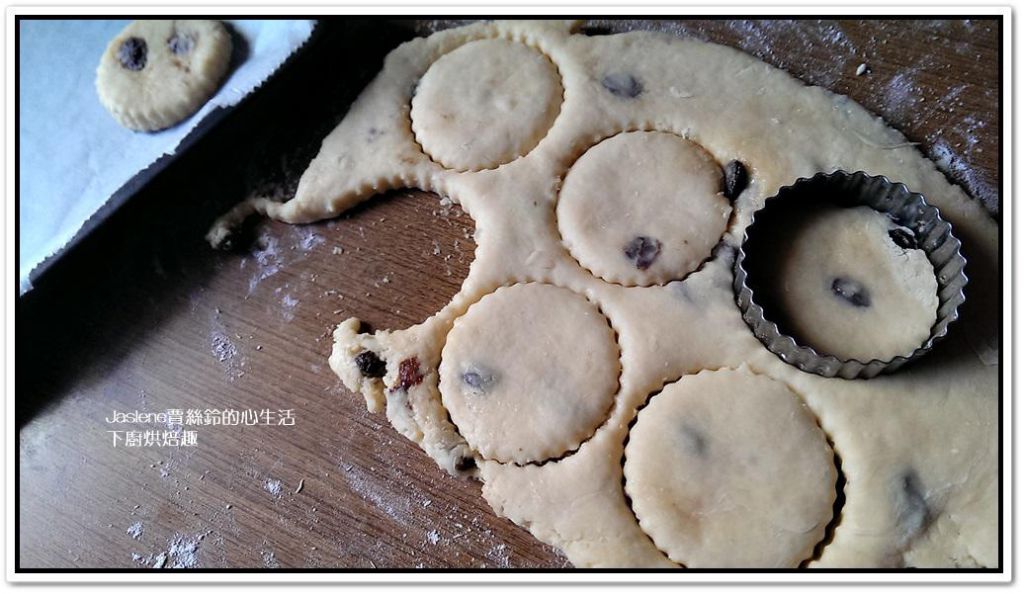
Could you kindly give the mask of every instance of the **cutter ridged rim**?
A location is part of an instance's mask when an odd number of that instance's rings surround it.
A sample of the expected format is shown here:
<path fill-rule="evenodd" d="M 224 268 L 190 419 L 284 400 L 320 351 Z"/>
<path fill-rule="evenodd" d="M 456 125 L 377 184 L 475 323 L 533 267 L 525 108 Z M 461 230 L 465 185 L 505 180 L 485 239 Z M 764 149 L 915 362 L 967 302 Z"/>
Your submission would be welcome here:
<path fill-rule="evenodd" d="M 943 219 L 938 209 L 928 203 L 923 195 L 912 191 L 903 182 L 893 182 L 884 176 L 873 176 L 861 171 L 851 173 L 838 169 L 830 173 L 820 172 L 810 177 L 801 177 L 791 184 L 780 188 L 774 195 L 766 199 L 763 206 L 752 214 L 750 222 L 745 228 L 734 264 L 734 292 L 744 320 L 765 347 L 785 362 L 804 371 L 827 377 L 870 379 L 882 373 L 890 373 L 928 353 L 938 341 L 947 335 L 949 325 L 959 318 L 959 308 L 965 301 L 964 288 L 969 280 L 964 272 L 966 260 L 961 253 L 962 243 L 952 234 L 952 225 Z M 763 307 L 756 302 L 753 290 L 748 284 L 748 271 L 744 266 L 747 256 L 746 250 L 750 230 L 754 228 L 760 212 L 783 200 L 802 185 L 832 183 L 838 181 L 859 190 L 855 202 L 867 206 L 895 219 L 897 223 L 913 229 L 935 272 L 938 285 L 939 304 L 929 338 L 910 353 L 885 360 L 875 358 L 867 362 L 856 359 L 841 359 L 833 355 L 820 353 L 812 347 L 799 344 L 796 339 L 780 331 L 778 324 L 766 318 Z M 866 200 L 869 196 L 863 189 L 883 187 L 886 191 L 874 201 Z M 901 219 L 914 221 L 914 226 L 905 224 Z"/>

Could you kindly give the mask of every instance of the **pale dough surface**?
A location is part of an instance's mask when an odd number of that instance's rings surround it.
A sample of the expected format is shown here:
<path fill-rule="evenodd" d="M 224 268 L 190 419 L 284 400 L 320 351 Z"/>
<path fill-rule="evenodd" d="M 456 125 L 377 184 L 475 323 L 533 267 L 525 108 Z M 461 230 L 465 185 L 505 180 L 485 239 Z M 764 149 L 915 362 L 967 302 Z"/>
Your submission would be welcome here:
<path fill-rule="evenodd" d="M 639 525 L 625 497 L 621 462 L 630 424 L 648 396 L 681 377 L 709 369 L 749 367 L 753 372 L 784 382 L 808 404 L 841 460 L 845 500 L 833 539 L 811 566 L 840 567 L 998 565 L 998 456 L 1000 288 L 998 228 L 980 204 L 969 199 L 898 133 L 849 99 L 804 83 L 738 50 L 694 40 L 644 32 L 592 37 L 573 33 L 570 22 L 482 22 L 401 44 L 387 57 L 382 71 L 363 91 L 302 176 L 295 197 L 284 204 L 257 197 L 240 205 L 211 228 L 210 242 L 222 240 L 239 220 L 255 212 L 293 223 L 324 220 L 389 189 L 410 186 L 437 192 L 461 204 L 476 223 L 476 257 L 459 293 L 439 313 L 408 329 L 359 334 L 357 320 L 340 321 L 330 364 L 350 389 L 360 391 L 372 411 L 384 410 L 397 430 L 417 443 L 446 470 L 482 479 L 484 496 L 497 513 L 529 529 L 538 539 L 558 547 L 580 567 L 675 567 Z M 732 290 L 733 253 L 753 211 L 781 187 L 817 172 L 839 169 L 883 175 L 925 195 L 953 225 L 968 263 L 967 301 L 948 337 L 928 356 L 895 374 L 867 380 L 826 379 L 795 370 L 767 351 L 743 322 Z M 572 290 L 598 305 L 617 333 L 621 373 L 614 403 L 602 426 L 573 453 L 555 461 L 520 466 L 484 460 L 449 422 L 437 385 L 441 353 L 454 322 L 473 304 L 502 286 L 541 281 Z M 579 265 L 561 242 L 555 211 L 560 185 L 575 160 L 593 145 L 616 134 L 641 129 L 675 133 L 697 143 L 720 163 L 741 159 L 751 172 L 751 183 L 736 201 L 722 250 L 684 280 L 658 286 L 629 288 L 601 280 Z M 423 153 L 411 132 L 412 86 L 442 56 L 472 41 L 497 38 L 517 41 L 545 54 L 558 68 L 565 95 L 559 114 L 539 144 L 527 155 L 494 170 L 466 173 L 446 169 Z M 387 373 L 382 379 L 362 377 L 352 357 L 367 348 L 387 361 Z M 609 91 L 602 80 L 625 72 L 644 89 L 629 99 Z M 398 389 L 401 363 L 414 358 L 420 365 L 423 381 L 407 390 Z M 369 129 L 383 131 L 368 141 Z"/>
<path fill-rule="evenodd" d="M 557 115 L 562 101 L 562 90 L 557 69 L 543 54 L 522 44 L 500 39 L 486 39 L 469 43 L 441 57 L 419 81 L 412 103 L 411 119 L 413 132 L 426 153 L 446 167 L 461 170 L 476 170 L 493 168 L 524 155 L 539 142 Z"/>
<path fill-rule="evenodd" d="M 666 386 L 639 414 L 625 450 L 625 489 L 642 528 L 671 559 L 688 567 L 795 567 L 810 558 L 831 519 L 837 474 L 832 451 L 808 406 L 782 382 L 741 370 L 701 371 Z"/>
<path fill-rule="evenodd" d="M 466 441 L 485 458 L 520 464 L 548 460 L 573 450 L 604 421 L 613 403 L 620 371 L 614 332 L 599 310 L 583 297 L 568 290 L 549 285 L 529 284 L 502 288 L 473 305 L 465 315 L 457 319 L 443 349 L 440 370 L 440 390 L 444 406 Z"/>
<path fill-rule="evenodd" d="M 227 70 L 232 49 L 231 37 L 219 21 L 197 20 L 138 20 L 131 23 L 112 40 L 102 56 L 97 71 L 96 86 L 102 105 L 125 127 L 139 131 L 156 131 L 180 122 L 200 108 L 214 93 Z M 135 49 L 138 54 L 131 68 L 126 68 L 119 56 L 123 44 L 131 38 L 137 44 L 144 44 L 144 49 Z"/>
<path fill-rule="evenodd" d="M 699 146 L 675 134 L 652 131 L 639 131 L 614 136 L 592 147 L 575 162 L 565 178 L 556 207 L 557 219 L 563 241 L 570 252 L 585 268 L 607 281 L 629 286 L 662 284 L 670 280 L 682 279 L 708 257 L 727 227 L 731 206 L 722 193 L 723 176 L 720 166 Z"/>
<path fill-rule="evenodd" d="M 804 216 L 789 229 L 792 234 L 780 248 L 777 292 L 781 311 L 799 342 L 816 349 L 819 353 L 866 362 L 908 355 L 925 342 L 936 319 L 938 304 L 938 285 L 933 267 L 922 250 L 900 248 L 888 234 L 898 226 L 885 216 L 866 207 L 818 210 Z"/>

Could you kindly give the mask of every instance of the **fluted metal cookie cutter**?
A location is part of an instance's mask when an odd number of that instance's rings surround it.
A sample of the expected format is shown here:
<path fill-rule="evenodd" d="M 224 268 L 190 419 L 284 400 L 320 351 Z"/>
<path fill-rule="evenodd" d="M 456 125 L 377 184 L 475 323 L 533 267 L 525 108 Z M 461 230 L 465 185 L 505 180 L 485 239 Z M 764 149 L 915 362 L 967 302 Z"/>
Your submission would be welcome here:
<path fill-rule="evenodd" d="M 947 334 L 948 326 L 958 318 L 958 308 L 965 300 L 963 289 L 968 281 L 964 271 L 966 261 L 960 252 L 961 243 L 952 233 L 952 226 L 940 216 L 938 209 L 928 204 L 923 195 L 911 191 L 902 183 L 895 183 L 882 176 L 871 176 L 862 171 L 851 173 L 839 170 L 832 173 L 819 173 L 809 178 L 800 178 L 791 185 L 780 188 L 776 194 L 766 200 L 763 208 L 755 213 L 745 231 L 734 265 L 734 290 L 743 318 L 754 334 L 768 349 L 787 363 L 804 371 L 827 377 L 857 378 L 868 379 L 882 373 L 894 372 L 907 363 L 926 355 L 937 342 Z M 867 362 L 854 359 L 842 359 L 798 343 L 796 339 L 782 332 L 777 323 L 766 318 L 763 305 L 748 282 L 750 265 L 757 255 L 756 245 L 760 238 L 758 220 L 763 221 L 791 200 L 806 192 L 829 196 L 839 206 L 868 206 L 888 216 L 897 224 L 911 231 L 917 247 L 925 252 L 936 273 L 939 302 L 936 319 L 927 340 L 910 353 L 885 360 L 873 359 Z"/>

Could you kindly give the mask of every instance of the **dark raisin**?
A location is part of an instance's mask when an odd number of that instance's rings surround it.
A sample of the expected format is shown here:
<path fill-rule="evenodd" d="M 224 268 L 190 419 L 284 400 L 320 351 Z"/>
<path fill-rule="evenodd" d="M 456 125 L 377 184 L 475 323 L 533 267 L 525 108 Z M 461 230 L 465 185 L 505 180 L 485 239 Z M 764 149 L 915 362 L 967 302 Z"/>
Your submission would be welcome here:
<path fill-rule="evenodd" d="M 147 61 L 147 45 L 144 39 L 136 37 L 129 37 L 122 42 L 117 53 L 117 57 L 121 65 L 126 69 L 134 71 L 142 70 L 145 66 Z"/>
<path fill-rule="evenodd" d="M 479 368 L 473 368 L 463 373 L 462 378 L 463 382 L 469 386 L 475 393 L 483 393 L 489 390 L 497 381 L 496 374 L 490 371 Z"/>
<path fill-rule="evenodd" d="M 176 32 L 173 36 L 169 38 L 167 42 L 169 50 L 175 55 L 181 56 L 191 52 L 195 45 L 195 39 L 192 35 Z"/>
<path fill-rule="evenodd" d="M 398 382 L 391 390 L 406 390 L 421 383 L 424 377 L 420 369 L 420 365 L 417 357 L 410 357 L 400 362 L 399 367 Z"/>
<path fill-rule="evenodd" d="M 919 249 L 915 235 L 909 229 L 902 227 L 898 227 L 890 230 L 889 232 L 889 236 L 896 245 L 903 249 Z"/>
<path fill-rule="evenodd" d="M 462 456 L 455 461 L 454 466 L 457 471 L 462 472 L 466 472 L 476 468 L 476 462 L 474 458 L 466 456 Z"/>
<path fill-rule="evenodd" d="M 605 76 L 602 80 L 602 86 L 614 95 L 623 98 L 635 98 L 643 92 L 644 88 L 642 84 L 635 78 L 631 75 L 622 73 L 613 73 Z"/>
<path fill-rule="evenodd" d="M 833 293 L 848 303 L 856 307 L 869 307 L 871 303 L 870 295 L 866 288 L 858 282 L 848 278 L 842 277 L 838 277 L 833 280 L 831 287 Z"/>
<path fill-rule="evenodd" d="M 724 167 L 724 195 L 731 201 L 735 201 L 747 186 L 749 183 L 749 174 L 745 165 L 740 160 L 732 160 Z"/>
<path fill-rule="evenodd" d="M 371 378 L 378 378 L 383 377 L 386 373 L 386 363 L 378 357 L 373 351 L 365 350 L 355 356 L 355 362 L 361 373 L 364 377 Z"/>
<path fill-rule="evenodd" d="M 705 457 L 707 450 L 707 440 L 703 433 L 689 425 L 683 425 L 681 430 L 685 446 L 689 451 L 699 457 Z"/>
<path fill-rule="evenodd" d="M 916 472 L 912 469 L 909 469 L 896 478 L 894 499 L 897 523 L 902 533 L 902 540 L 906 542 L 923 533 L 928 527 L 933 519 L 933 515 L 927 503 L 923 488 Z"/>
<path fill-rule="evenodd" d="M 654 238 L 643 236 L 638 236 L 631 241 L 623 248 L 623 252 L 626 258 L 633 262 L 636 267 L 640 270 L 646 270 L 656 259 L 660 253 L 662 245 L 660 241 Z"/>

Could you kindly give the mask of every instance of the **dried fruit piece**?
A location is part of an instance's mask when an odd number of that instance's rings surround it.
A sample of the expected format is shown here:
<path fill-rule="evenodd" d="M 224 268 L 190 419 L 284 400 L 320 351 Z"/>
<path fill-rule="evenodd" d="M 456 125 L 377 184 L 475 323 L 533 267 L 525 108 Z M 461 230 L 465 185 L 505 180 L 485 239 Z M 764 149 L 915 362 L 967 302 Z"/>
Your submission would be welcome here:
<path fill-rule="evenodd" d="M 894 503 L 897 523 L 901 531 L 901 539 L 904 544 L 926 531 L 933 519 L 933 515 L 928 505 L 923 487 L 917 474 L 913 469 L 908 469 L 897 478 L 894 490 Z"/>
<path fill-rule="evenodd" d="M 890 230 L 888 234 L 896 245 L 904 249 L 918 249 L 919 247 L 915 236 L 912 231 L 904 227 L 898 227 Z"/>
<path fill-rule="evenodd" d="M 489 370 L 477 367 L 473 367 L 462 374 L 463 382 L 470 387 L 472 392 L 476 394 L 482 394 L 488 391 L 498 380 L 496 374 Z"/>
<path fill-rule="evenodd" d="M 724 194 L 728 199 L 732 201 L 736 200 L 749 183 L 749 174 L 745 165 L 740 160 L 731 160 L 724 168 Z"/>
<path fill-rule="evenodd" d="M 635 98 L 643 92 L 644 88 L 642 84 L 636 78 L 631 75 L 622 73 L 613 73 L 605 76 L 602 80 L 602 86 L 614 95 L 623 98 Z"/>
<path fill-rule="evenodd" d="M 168 39 L 167 44 L 170 51 L 175 55 L 181 56 L 191 52 L 195 45 L 195 37 L 186 33 L 176 32 L 173 36 Z"/>
<path fill-rule="evenodd" d="M 137 37 L 129 37 L 122 42 L 117 53 L 117 57 L 122 67 L 128 70 L 135 71 L 143 70 L 147 62 L 147 45 L 144 39 Z"/>
<path fill-rule="evenodd" d="M 464 456 L 455 461 L 454 467 L 457 471 L 462 472 L 466 472 L 473 469 L 477 466 L 474 458 L 466 456 Z"/>
<path fill-rule="evenodd" d="M 398 383 L 392 389 L 392 391 L 402 390 L 406 390 L 421 383 L 424 377 L 420 368 L 420 364 L 417 357 L 411 357 L 401 361 L 399 365 Z"/>
<path fill-rule="evenodd" d="M 845 277 L 838 277 L 833 280 L 831 287 L 833 293 L 855 307 L 869 307 L 871 304 L 870 294 L 865 287 L 856 281 Z"/>
<path fill-rule="evenodd" d="M 627 259 L 631 260 L 639 270 L 646 270 L 657 258 L 661 251 L 662 245 L 660 241 L 654 238 L 643 236 L 638 236 L 631 241 L 623 248 L 623 252 Z"/>
<path fill-rule="evenodd" d="M 703 432 L 693 426 L 685 423 L 681 428 L 681 433 L 685 447 L 691 453 L 699 457 L 704 457 L 707 453 L 707 439 Z"/>
<path fill-rule="evenodd" d="M 356 355 L 354 359 L 357 366 L 364 377 L 371 378 L 378 378 L 383 377 L 386 373 L 386 363 L 378 357 L 373 351 L 365 350 Z"/>

